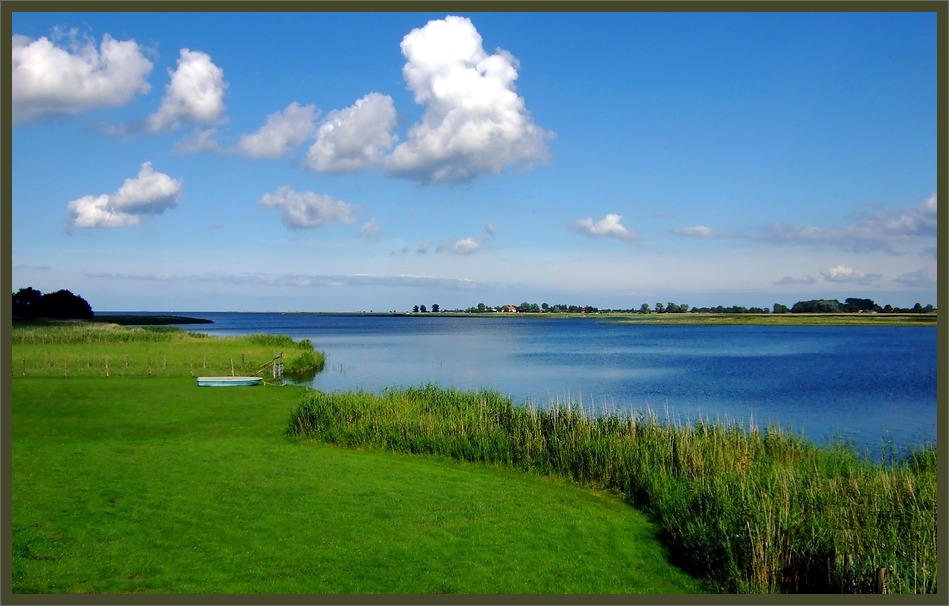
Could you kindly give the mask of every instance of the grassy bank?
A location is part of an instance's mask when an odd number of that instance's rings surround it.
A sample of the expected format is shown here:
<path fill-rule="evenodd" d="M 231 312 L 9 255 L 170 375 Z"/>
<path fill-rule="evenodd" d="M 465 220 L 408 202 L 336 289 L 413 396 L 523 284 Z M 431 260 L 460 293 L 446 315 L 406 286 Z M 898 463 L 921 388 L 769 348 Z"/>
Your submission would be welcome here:
<path fill-rule="evenodd" d="M 174 594 L 326 594 L 526 593 L 574 594 L 703 593 L 705 586 L 671 564 L 652 520 L 611 495 L 578 487 L 563 479 L 538 477 L 502 468 L 431 457 L 352 450 L 288 439 L 283 435 L 287 420 L 305 392 L 299 387 L 197 388 L 188 368 L 207 354 L 210 374 L 227 374 L 230 359 L 244 355 L 249 366 L 270 359 L 275 345 L 290 347 L 281 337 L 217 339 L 171 331 L 86 327 L 84 332 L 14 332 L 11 425 L 11 577 L 13 593 Z M 124 370 L 106 377 L 94 362 L 106 354 Z M 154 367 L 164 351 L 168 362 L 161 376 Z M 68 376 L 62 376 L 63 359 L 69 363 Z M 26 359 L 26 377 L 17 365 Z M 94 361 L 85 369 L 86 351 Z M 150 377 L 146 359 L 154 360 Z"/>
<path fill-rule="evenodd" d="M 622 323 L 641 323 L 703 325 L 745 325 L 818 326 L 930 326 L 935 327 L 937 323 L 937 313 L 903 314 L 834 313 L 822 314 L 818 313 L 778 314 L 689 314 L 632 314 L 625 316 L 611 316 L 607 321 Z"/>
<path fill-rule="evenodd" d="M 491 392 L 469 393 L 427 386 L 421 388 L 389 390 L 381 394 L 309 392 L 289 420 L 287 434 L 351 447 L 443 455 L 465 461 L 489 463 L 570 480 L 623 495 L 631 503 L 647 510 L 662 527 L 663 535 L 678 561 L 695 571 L 706 572 L 721 590 L 746 593 L 805 592 L 875 592 L 881 576 L 889 593 L 934 593 L 937 588 L 936 511 L 937 471 L 935 447 L 917 452 L 902 464 L 872 464 L 846 448 L 822 449 L 798 437 L 773 429 L 748 431 L 741 428 L 701 423 L 695 426 L 670 425 L 652 416 L 589 416 L 570 406 L 544 410 L 516 406 L 510 399 Z"/>
<path fill-rule="evenodd" d="M 606 323 L 708 325 L 769 325 L 808 326 L 936 326 L 938 315 L 934 313 L 876 313 L 818 313 L 754 314 L 694 313 L 617 313 L 609 312 L 585 314 L 571 313 L 464 313 L 441 312 L 436 314 L 411 314 L 415 317 L 437 317 L 441 316 L 495 318 L 505 319 L 516 318 L 593 320 Z"/>
<path fill-rule="evenodd" d="M 13 347 L 12 366 L 14 376 L 185 376 L 212 375 L 254 374 L 260 371 L 266 376 L 270 371 L 269 362 L 279 354 L 284 354 L 285 373 L 315 372 L 323 368 L 325 358 L 309 340 L 295 341 L 289 337 L 258 334 L 240 337 L 216 338 L 175 328 L 158 326 L 130 327 L 100 323 L 71 322 L 49 325 L 33 325 L 15 326 L 10 334 Z"/>

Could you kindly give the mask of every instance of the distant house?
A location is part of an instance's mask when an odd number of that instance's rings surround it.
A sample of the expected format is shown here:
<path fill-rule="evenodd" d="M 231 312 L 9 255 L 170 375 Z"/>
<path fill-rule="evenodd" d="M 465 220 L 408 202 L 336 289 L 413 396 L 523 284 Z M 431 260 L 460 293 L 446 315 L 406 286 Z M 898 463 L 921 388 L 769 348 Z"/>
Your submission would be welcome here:
<path fill-rule="evenodd" d="M 501 308 L 502 313 L 503 312 L 512 313 L 517 313 L 517 310 L 518 311 L 516 307 L 512 305 L 506 305 Z"/>

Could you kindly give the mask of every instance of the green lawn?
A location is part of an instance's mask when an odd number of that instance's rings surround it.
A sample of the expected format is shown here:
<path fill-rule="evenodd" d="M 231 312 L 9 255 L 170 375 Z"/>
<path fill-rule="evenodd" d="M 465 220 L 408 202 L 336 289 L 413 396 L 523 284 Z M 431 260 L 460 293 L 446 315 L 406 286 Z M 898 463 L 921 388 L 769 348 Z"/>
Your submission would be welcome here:
<path fill-rule="evenodd" d="M 14 363 L 12 415 L 12 592 L 17 593 L 304 594 L 337 593 L 525 593 L 702 593 L 704 586 L 668 563 L 667 551 L 656 539 L 657 528 L 642 514 L 617 499 L 558 480 L 437 458 L 344 449 L 286 439 L 283 433 L 303 391 L 297 387 L 198 388 L 188 376 L 77 376 L 75 361 L 69 377 L 23 377 Z M 34 355 L 25 346 L 14 346 L 14 361 Z M 63 356 L 56 350 L 53 367 Z"/>

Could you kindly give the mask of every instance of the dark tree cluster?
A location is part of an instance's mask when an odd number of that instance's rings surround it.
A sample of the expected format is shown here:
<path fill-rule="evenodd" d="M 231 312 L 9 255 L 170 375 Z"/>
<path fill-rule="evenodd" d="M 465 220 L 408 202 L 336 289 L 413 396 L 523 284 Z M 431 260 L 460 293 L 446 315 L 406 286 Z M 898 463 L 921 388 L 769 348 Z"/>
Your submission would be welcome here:
<path fill-rule="evenodd" d="M 90 319 L 94 317 L 94 313 L 88 302 L 67 290 L 61 290 L 51 293 L 44 294 L 31 287 L 21 289 L 12 295 L 12 316 L 16 319 L 28 320 L 41 318 L 64 319 Z"/>
<path fill-rule="evenodd" d="M 800 301 L 794 304 L 790 309 L 790 313 L 930 313 L 934 311 L 934 307 L 930 304 L 923 306 L 918 302 L 911 308 L 904 308 L 894 307 L 888 304 L 881 307 L 871 299 L 853 298 L 847 298 L 843 303 L 835 299 L 823 299 Z"/>

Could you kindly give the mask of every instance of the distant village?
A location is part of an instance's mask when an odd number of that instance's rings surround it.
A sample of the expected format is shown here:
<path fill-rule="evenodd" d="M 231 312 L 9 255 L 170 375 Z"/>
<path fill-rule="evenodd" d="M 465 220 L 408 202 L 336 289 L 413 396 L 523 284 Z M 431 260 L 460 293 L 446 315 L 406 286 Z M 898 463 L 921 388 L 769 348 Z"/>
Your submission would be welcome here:
<path fill-rule="evenodd" d="M 439 313 L 443 312 L 480 314 L 491 313 L 525 313 L 598 314 L 610 313 L 667 314 L 697 313 L 712 314 L 765 314 L 808 313 L 934 313 L 937 309 L 931 304 L 923 305 L 917 302 L 913 307 L 907 308 L 896 307 L 889 304 L 881 306 L 871 299 L 857 298 L 847 298 L 844 302 L 834 299 L 819 299 L 799 301 L 789 307 L 776 302 L 771 308 L 735 306 L 697 307 L 669 302 L 665 304 L 658 302 L 653 306 L 643 303 L 639 308 L 621 309 L 602 309 L 592 306 L 558 304 L 554 305 L 524 302 L 519 305 L 510 304 L 494 306 L 488 306 L 483 303 L 464 309 L 444 310 L 437 304 L 433 304 L 430 309 L 424 305 L 413 306 L 412 313 Z"/>

